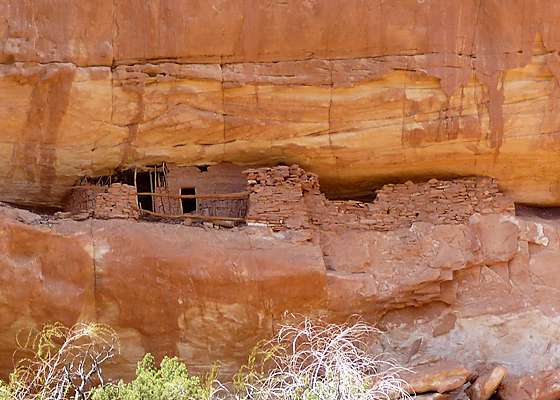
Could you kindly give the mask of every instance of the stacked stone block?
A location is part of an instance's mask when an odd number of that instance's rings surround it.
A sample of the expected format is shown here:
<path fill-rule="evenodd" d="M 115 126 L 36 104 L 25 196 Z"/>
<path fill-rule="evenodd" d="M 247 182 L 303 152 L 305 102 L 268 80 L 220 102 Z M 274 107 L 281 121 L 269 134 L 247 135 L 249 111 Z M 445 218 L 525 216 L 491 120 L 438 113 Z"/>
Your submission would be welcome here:
<path fill-rule="evenodd" d="M 315 192 L 320 195 L 317 175 L 306 172 L 297 165 L 290 166 L 282 166 L 271 168 L 248 169 L 244 173 L 247 179 L 249 195 L 249 203 L 247 218 L 247 223 L 264 223 L 275 229 L 298 229 L 310 227 L 310 222 L 304 197 L 304 193 Z"/>
<path fill-rule="evenodd" d="M 105 187 L 93 185 L 84 185 L 82 186 L 77 186 L 73 188 L 65 203 L 65 210 L 74 214 L 90 212 L 93 212 L 95 205 L 97 195 L 105 191 Z"/>
<path fill-rule="evenodd" d="M 496 181 L 486 177 L 470 177 L 443 181 L 435 179 L 419 183 L 390 184 L 377 191 L 377 197 L 373 202 L 345 201 L 329 201 L 320 192 L 317 176 L 306 172 L 296 165 L 290 167 L 262 168 L 245 171 L 250 191 L 248 221 L 264 223 L 271 226 L 276 230 L 305 228 L 316 226 L 326 229 L 352 229 L 386 231 L 409 227 L 415 222 L 428 222 L 434 224 L 465 224 L 474 213 L 486 214 L 497 213 L 514 215 L 515 210 L 513 201 L 500 193 Z"/>
<path fill-rule="evenodd" d="M 457 224 L 466 223 L 471 216 L 476 213 L 482 214 L 503 213 L 514 214 L 514 203 L 500 192 L 494 179 L 486 177 L 471 177 L 442 181 L 433 179 L 426 182 L 385 185 L 381 190 L 377 191 L 377 197 L 375 201 L 368 205 L 369 217 L 376 221 L 375 228 L 379 230 L 389 230 L 409 226 L 414 222 L 419 221 L 437 224 Z"/>
<path fill-rule="evenodd" d="M 66 210 L 74 214 L 83 213 L 89 213 L 95 217 L 106 219 L 113 218 L 136 219 L 140 216 L 137 206 L 136 187 L 119 183 L 115 183 L 108 187 L 104 186 L 85 185 L 73 188 L 72 192 L 66 203 Z"/>
<path fill-rule="evenodd" d="M 94 215 L 98 218 L 102 218 L 106 219 L 111 218 L 138 219 L 139 213 L 137 206 L 137 192 L 135 187 L 125 184 L 117 183 L 111 185 L 106 192 L 100 194 L 96 197 L 96 201 Z"/>

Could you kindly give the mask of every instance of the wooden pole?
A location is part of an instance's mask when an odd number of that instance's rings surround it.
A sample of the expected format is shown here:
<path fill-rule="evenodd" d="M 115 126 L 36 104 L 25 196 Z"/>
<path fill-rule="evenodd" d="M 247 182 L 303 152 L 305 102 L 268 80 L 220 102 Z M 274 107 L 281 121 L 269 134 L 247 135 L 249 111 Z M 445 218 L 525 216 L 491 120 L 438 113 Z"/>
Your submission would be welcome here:
<path fill-rule="evenodd" d="M 138 208 L 138 212 L 139 211 L 146 214 L 164 218 L 186 218 L 202 220 L 213 221 L 245 221 L 245 218 L 233 217 L 211 216 L 200 215 L 194 214 L 165 214 L 151 211 Z"/>
<path fill-rule="evenodd" d="M 156 181 L 157 188 L 160 188 L 160 191 L 165 191 L 166 187 L 165 189 L 163 182 L 161 181 L 163 180 L 161 174 L 156 173 L 156 175 L 157 183 Z M 166 209 L 165 203 L 165 199 L 161 198 L 160 202 L 161 210 L 162 211 L 165 213 Z M 163 172 L 163 167 L 162 170 Z"/>
<path fill-rule="evenodd" d="M 155 210 L 154 198 L 153 194 L 154 190 L 153 185 L 151 172 L 152 171 L 148 170 L 148 173 L 150 181 L 150 190 L 152 198 L 151 197 L 152 203 L 152 208 L 154 208 Z"/>
<path fill-rule="evenodd" d="M 137 169 L 135 166 L 134 173 L 134 186 L 138 193 L 137 180 Z M 134 197 L 136 197 L 136 204 L 137 208 L 140 208 L 140 204 L 139 202 L 138 195 Z"/>
<path fill-rule="evenodd" d="M 164 184 L 166 187 L 167 189 L 167 170 L 165 162 L 164 161 L 162 169 L 163 173 Z"/>
<path fill-rule="evenodd" d="M 220 194 L 206 194 L 184 195 L 175 195 L 163 193 L 143 192 L 137 194 L 142 195 L 149 196 L 147 195 L 158 197 L 166 197 L 180 199 L 243 199 L 248 198 L 249 192 L 228 193 Z"/>

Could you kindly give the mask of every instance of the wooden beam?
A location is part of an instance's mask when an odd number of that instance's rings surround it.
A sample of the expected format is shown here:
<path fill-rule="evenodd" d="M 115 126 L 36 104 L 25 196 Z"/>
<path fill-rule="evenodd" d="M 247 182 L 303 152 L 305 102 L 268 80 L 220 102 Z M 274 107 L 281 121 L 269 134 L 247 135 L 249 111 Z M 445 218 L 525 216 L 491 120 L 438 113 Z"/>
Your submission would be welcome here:
<path fill-rule="evenodd" d="M 139 196 L 144 196 L 165 197 L 179 199 L 243 199 L 248 198 L 249 192 L 228 193 L 222 194 L 206 194 L 184 195 L 175 195 L 163 193 L 141 192 L 136 194 Z"/>
<path fill-rule="evenodd" d="M 208 216 L 193 214 L 167 214 L 155 212 L 138 208 L 138 212 L 139 211 L 146 214 L 160 217 L 165 218 L 169 218 L 194 219 L 212 221 L 245 221 L 245 218 L 233 217 L 212 216 Z"/>

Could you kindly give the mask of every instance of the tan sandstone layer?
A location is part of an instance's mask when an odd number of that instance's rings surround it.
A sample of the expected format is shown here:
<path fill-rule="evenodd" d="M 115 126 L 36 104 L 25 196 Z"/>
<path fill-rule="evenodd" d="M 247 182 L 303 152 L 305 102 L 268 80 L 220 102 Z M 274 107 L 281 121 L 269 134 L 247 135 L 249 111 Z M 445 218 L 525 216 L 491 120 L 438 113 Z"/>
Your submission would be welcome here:
<path fill-rule="evenodd" d="M 147 350 L 158 355 L 177 354 L 198 372 L 219 359 L 226 373 L 234 372 L 259 338 L 270 336 L 287 311 L 340 321 L 355 313 L 387 330 L 391 345 L 384 350 L 396 352 L 404 364 L 413 365 L 449 358 L 471 367 L 486 362 L 497 362 L 505 366 L 512 377 L 552 368 L 560 361 L 558 296 L 560 284 L 554 267 L 560 258 L 560 227 L 557 222 L 503 215 L 472 216 L 470 223 L 455 225 L 434 225 L 420 221 L 409 228 L 388 232 L 350 231 L 335 238 L 326 230 L 318 236 L 311 231 L 273 232 L 266 228 L 250 227 L 222 230 L 155 223 L 102 220 L 73 221 L 52 219 L 48 222 L 31 213 L 2 207 L 0 214 L 0 315 L 3 328 L 0 337 L 0 372 L 5 375 L 10 367 L 15 336 L 21 329 L 57 319 L 67 324 L 80 320 L 99 320 L 117 328 L 124 350 L 116 366 L 119 376 L 129 376 L 134 370 L 134 364 Z"/>
<path fill-rule="evenodd" d="M 172 0 L 143 1 L 99 0 L 85 2 L 40 0 L 7 0 L 0 3 L 0 200 L 57 206 L 79 176 L 109 173 L 114 168 L 165 161 L 183 164 L 203 164 L 230 161 L 244 166 L 295 162 L 320 175 L 325 190 L 332 195 L 361 195 L 379 184 L 397 180 L 465 175 L 487 175 L 497 178 L 502 190 L 519 202 L 560 205 L 559 173 L 558 62 L 560 5 L 551 0 L 463 0 L 450 3 L 445 0 L 376 0 L 326 1 L 271 2 Z"/>

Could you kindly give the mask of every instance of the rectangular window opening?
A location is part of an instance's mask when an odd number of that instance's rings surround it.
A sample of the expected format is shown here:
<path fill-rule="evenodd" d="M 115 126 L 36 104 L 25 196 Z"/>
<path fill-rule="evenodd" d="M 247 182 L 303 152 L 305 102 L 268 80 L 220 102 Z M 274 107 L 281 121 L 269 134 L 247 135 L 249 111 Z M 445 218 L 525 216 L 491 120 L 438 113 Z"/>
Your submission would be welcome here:
<path fill-rule="evenodd" d="M 182 198 L 181 200 L 182 210 L 184 214 L 196 212 L 197 206 L 196 208 L 197 201 L 196 203 L 196 198 Z M 197 193 L 196 192 L 195 188 L 181 188 L 181 195 L 194 195 Z"/>

